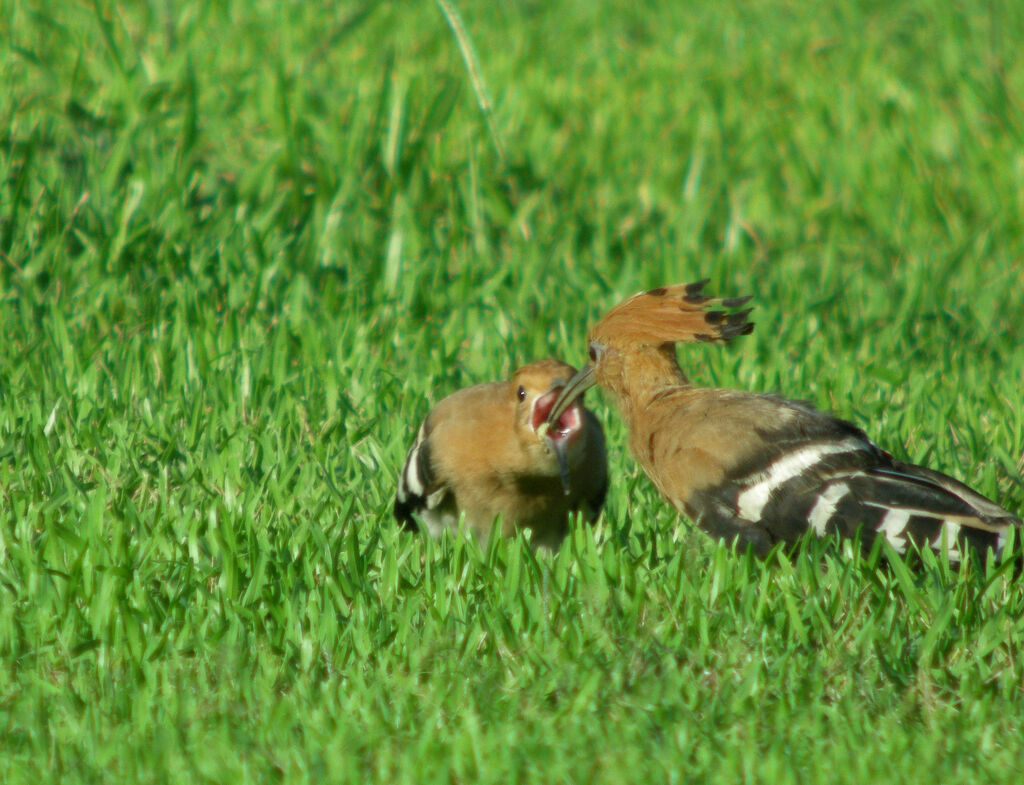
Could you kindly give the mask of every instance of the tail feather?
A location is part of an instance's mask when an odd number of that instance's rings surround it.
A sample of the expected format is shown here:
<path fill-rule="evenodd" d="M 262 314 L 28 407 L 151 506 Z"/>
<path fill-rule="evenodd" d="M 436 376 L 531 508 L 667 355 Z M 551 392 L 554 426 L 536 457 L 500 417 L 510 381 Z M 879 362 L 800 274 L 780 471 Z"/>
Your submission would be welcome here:
<path fill-rule="evenodd" d="M 867 527 L 870 533 L 884 536 L 898 552 L 906 552 L 909 544 L 938 551 L 945 550 L 952 561 L 959 561 L 963 552 L 969 547 L 999 551 L 1005 541 L 1007 528 L 1021 525 L 1017 518 L 952 478 L 920 467 L 902 463 L 891 466 L 878 466 L 846 478 L 836 478 L 827 484 L 834 488 L 842 482 L 848 490 L 838 502 L 825 524 L 826 530 L 851 535 L 862 527 Z"/>
<path fill-rule="evenodd" d="M 964 484 L 951 477 L 927 468 L 894 460 L 891 469 L 879 469 L 875 472 L 894 474 L 904 477 L 909 481 L 923 483 L 938 487 L 971 506 L 980 520 L 997 525 L 1021 525 L 1020 519 Z"/>

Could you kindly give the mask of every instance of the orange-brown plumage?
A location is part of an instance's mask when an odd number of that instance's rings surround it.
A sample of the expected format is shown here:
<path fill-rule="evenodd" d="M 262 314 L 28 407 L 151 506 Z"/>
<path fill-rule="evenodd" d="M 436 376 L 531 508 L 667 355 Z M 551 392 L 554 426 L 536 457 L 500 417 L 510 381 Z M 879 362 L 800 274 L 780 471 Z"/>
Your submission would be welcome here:
<path fill-rule="evenodd" d="M 518 529 L 530 529 L 534 546 L 556 548 L 567 533 L 570 515 L 581 510 L 587 520 L 594 520 L 601 509 L 607 485 L 604 433 L 594 415 L 581 405 L 565 410 L 553 428 L 540 428 L 553 402 L 576 369 L 557 360 L 541 360 L 520 368 L 508 382 L 482 384 L 456 391 L 437 404 L 423 423 L 400 476 L 394 515 L 409 528 L 416 528 L 416 517 L 422 519 L 435 537 L 445 529 L 456 530 L 461 523 L 484 542 L 499 517 L 502 535 L 510 536 Z"/>
<path fill-rule="evenodd" d="M 724 299 L 710 297 L 702 293 L 707 280 L 694 283 L 672 285 L 639 293 L 614 306 L 590 331 L 588 340 L 617 345 L 622 348 L 641 349 L 647 347 L 660 347 L 679 342 L 704 341 L 723 341 L 752 331 L 754 325 L 746 319 L 753 308 L 729 312 L 749 301 L 750 296 Z"/>
<path fill-rule="evenodd" d="M 880 534 L 902 553 L 911 542 L 959 557 L 962 545 L 1001 550 L 1009 528 L 1021 525 L 1019 519 L 951 477 L 897 460 L 874 444 L 858 427 L 817 410 L 809 404 L 741 391 L 692 387 L 676 361 L 675 342 L 724 341 L 752 331 L 748 309 L 733 311 L 749 298 L 717 300 L 704 296 L 702 282 L 686 286 L 673 286 L 638 294 L 611 309 L 589 332 L 591 365 L 585 367 L 569 382 L 551 411 L 553 417 L 577 394 L 595 383 L 611 394 L 628 427 L 631 451 L 662 495 L 708 533 L 766 553 L 776 542 L 792 542 L 809 530 L 817 534 L 860 535 L 865 543 Z"/>

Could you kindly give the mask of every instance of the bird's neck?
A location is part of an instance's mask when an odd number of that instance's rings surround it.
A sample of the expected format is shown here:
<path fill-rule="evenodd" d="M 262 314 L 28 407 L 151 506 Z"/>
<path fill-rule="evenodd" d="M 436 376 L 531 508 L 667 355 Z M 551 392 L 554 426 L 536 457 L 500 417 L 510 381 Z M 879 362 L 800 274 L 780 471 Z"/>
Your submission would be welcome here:
<path fill-rule="evenodd" d="M 621 376 L 614 392 L 620 410 L 629 421 L 638 413 L 646 409 L 652 401 L 669 393 L 689 386 L 689 382 L 676 361 L 674 347 L 670 345 L 665 347 L 655 348 L 629 353 L 623 360 Z"/>

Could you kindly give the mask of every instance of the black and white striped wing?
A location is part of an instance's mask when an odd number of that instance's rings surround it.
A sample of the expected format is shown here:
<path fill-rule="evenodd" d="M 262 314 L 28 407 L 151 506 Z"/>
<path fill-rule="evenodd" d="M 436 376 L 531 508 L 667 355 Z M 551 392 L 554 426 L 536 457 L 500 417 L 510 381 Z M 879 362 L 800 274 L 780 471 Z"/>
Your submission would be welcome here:
<path fill-rule="evenodd" d="M 429 416 L 420 427 L 415 441 L 408 454 L 398 481 L 393 514 L 405 529 L 418 532 L 419 526 L 413 514 L 423 517 L 427 522 L 432 534 L 436 534 L 433 524 L 436 516 L 431 513 L 441 507 L 451 491 L 438 475 L 433 465 L 430 432 L 430 421 Z"/>
<path fill-rule="evenodd" d="M 965 546 L 999 551 L 1005 542 L 1009 527 L 1020 525 L 1020 520 L 958 481 L 934 471 L 895 460 L 870 441 L 861 431 L 848 423 L 817 413 L 818 421 L 777 436 L 778 449 L 734 475 L 733 479 L 700 500 L 702 528 L 721 537 L 739 536 L 761 553 L 777 541 L 792 542 L 809 530 L 820 537 L 835 534 L 850 538 L 858 534 L 866 545 L 882 534 L 898 553 L 906 553 L 911 542 L 920 547 L 947 552 L 951 561 L 959 561 Z"/>

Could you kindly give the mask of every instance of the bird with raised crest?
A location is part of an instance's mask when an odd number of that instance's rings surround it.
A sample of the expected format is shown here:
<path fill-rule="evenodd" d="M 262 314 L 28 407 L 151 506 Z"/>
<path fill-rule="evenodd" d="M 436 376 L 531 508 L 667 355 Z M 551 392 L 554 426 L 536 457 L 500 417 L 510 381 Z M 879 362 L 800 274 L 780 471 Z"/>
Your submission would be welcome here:
<path fill-rule="evenodd" d="M 819 535 L 859 536 L 865 546 L 880 534 L 901 554 L 911 546 L 947 553 L 951 562 L 959 562 L 967 548 L 1002 550 L 1010 529 L 1022 525 L 1017 517 L 955 479 L 929 469 L 900 461 L 871 441 L 859 427 L 813 408 L 811 404 L 764 394 L 693 386 L 677 363 L 675 344 L 695 341 L 724 342 L 753 331 L 747 297 L 716 299 L 703 293 L 707 280 L 691 284 L 669 286 L 634 295 L 612 308 L 588 333 L 590 362 L 567 383 L 548 415 L 553 424 L 580 393 L 596 383 L 611 396 L 628 428 L 630 450 L 663 497 L 707 533 L 764 556 L 777 543 L 793 543 L 809 531 Z"/>
<path fill-rule="evenodd" d="M 530 530 L 533 548 L 556 549 L 568 532 L 571 515 L 579 510 L 587 521 L 593 521 L 601 511 L 608 484 L 604 434 L 598 421 L 577 396 L 564 404 L 557 418 L 549 418 L 549 411 L 576 368 L 547 358 L 524 366 L 515 372 L 510 381 L 480 384 L 456 391 L 438 403 L 422 423 L 399 477 L 394 509 L 395 517 L 408 529 L 418 530 L 417 517 L 435 538 L 446 529 L 457 531 L 461 524 L 485 544 L 496 521 L 500 519 L 501 535 L 510 536 L 518 529 Z"/>

